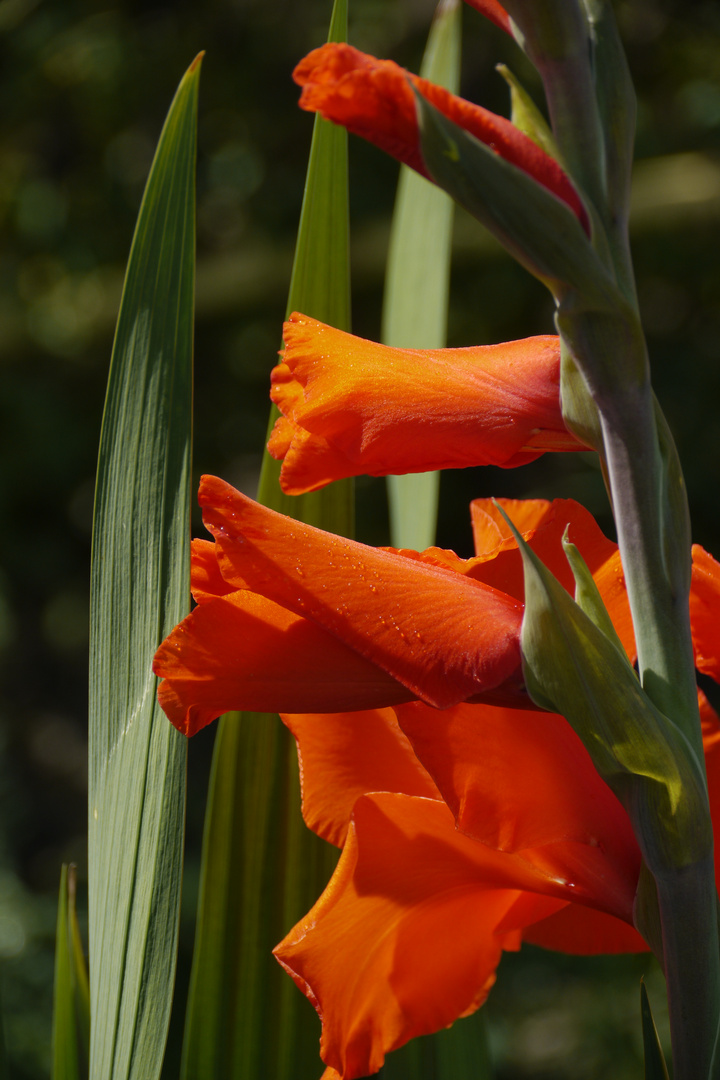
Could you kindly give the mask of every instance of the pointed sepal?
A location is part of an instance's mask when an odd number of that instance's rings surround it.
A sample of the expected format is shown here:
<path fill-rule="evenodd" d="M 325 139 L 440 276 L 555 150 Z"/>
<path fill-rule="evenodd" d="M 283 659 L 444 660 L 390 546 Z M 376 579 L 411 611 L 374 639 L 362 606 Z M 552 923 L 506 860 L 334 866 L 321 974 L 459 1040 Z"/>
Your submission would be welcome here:
<path fill-rule="evenodd" d="M 690 745 L 674 723 L 657 710 L 642 689 L 628 658 L 565 590 L 524 541 L 505 514 L 522 555 L 525 583 L 525 607 L 521 635 L 523 670 L 527 689 L 536 704 L 564 715 L 586 747 L 598 772 L 627 809 L 645 860 L 654 874 L 669 867 L 684 867 L 704 858 L 712 847 L 712 834 L 704 775 Z M 598 618 L 597 600 L 589 601 L 585 585 L 582 596 Z"/>

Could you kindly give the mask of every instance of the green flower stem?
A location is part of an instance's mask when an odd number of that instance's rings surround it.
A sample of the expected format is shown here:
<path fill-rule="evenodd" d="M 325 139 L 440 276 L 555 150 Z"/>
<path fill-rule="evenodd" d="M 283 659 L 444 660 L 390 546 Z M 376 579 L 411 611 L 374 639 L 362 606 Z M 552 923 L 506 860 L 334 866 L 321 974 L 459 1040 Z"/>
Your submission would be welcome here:
<path fill-rule="evenodd" d="M 540 74 L 544 84 L 553 132 L 565 167 L 602 214 L 607 204 L 605 147 L 591 70 L 588 60 L 590 45 L 586 15 L 577 0 L 545 0 L 541 5 L 534 0 L 504 0 L 504 6 L 520 32 L 522 46 Z"/>
<path fill-rule="evenodd" d="M 613 401 L 608 408 L 599 408 L 611 494 L 638 651 L 638 667 L 643 687 L 655 705 L 681 727 L 702 762 L 702 745 L 688 607 L 689 587 L 682 579 L 684 567 L 679 566 L 677 574 L 668 573 L 667 547 L 679 547 L 677 535 L 664 542 L 667 525 L 663 520 L 662 505 L 666 495 L 659 466 L 660 450 L 654 422 L 651 397 L 647 386 L 637 392 L 623 393 L 623 402 Z M 629 423 L 617 424 L 620 408 L 631 418 Z M 690 552 L 688 544 L 685 549 L 688 572 L 690 567 Z"/>
<path fill-rule="evenodd" d="M 718 934 L 714 869 L 712 853 L 708 858 L 669 874 L 657 874 L 656 878 L 663 931 L 669 1010 L 673 1051 L 674 1080 L 699 1080 L 704 1077 L 716 1080 L 720 1075 L 720 1062 L 713 1061 L 713 1053 L 720 1012 L 720 972 L 718 964 Z"/>
<path fill-rule="evenodd" d="M 585 375 L 600 417 L 606 468 L 638 650 L 638 667 L 643 688 L 655 705 L 683 731 L 702 766 L 704 762 L 689 617 L 690 555 L 689 515 L 681 470 L 668 428 L 652 394 L 644 342 L 636 327 L 618 325 L 609 330 L 607 321 L 576 313 L 565 319 L 561 304 L 557 323 L 569 333 L 573 355 Z M 685 866 L 650 866 L 657 883 L 676 1080 L 698 1080 L 709 1075 L 720 1009 L 720 959 L 717 924 L 717 900 L 711 851 L 705 860 Z M 628 352 L 624 379 L 602 378 L 603 357 L 611 343 L 617 353 Z M 662 822 L 648 822 L 649 830 L 662 829 Z"/>

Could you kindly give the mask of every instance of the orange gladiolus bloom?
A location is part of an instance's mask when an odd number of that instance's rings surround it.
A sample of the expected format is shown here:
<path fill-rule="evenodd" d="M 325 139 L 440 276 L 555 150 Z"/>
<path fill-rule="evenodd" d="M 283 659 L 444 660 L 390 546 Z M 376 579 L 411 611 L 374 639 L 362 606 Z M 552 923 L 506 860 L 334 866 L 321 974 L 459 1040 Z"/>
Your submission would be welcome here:
<path fill-rule="evenodd" d="M 506 703 L 527 702 L 520 667 L 519 633 L 522 614 L 522 601 L 476 579 L 477 563 L 434 548 L 422 554 L 370 548 L 289 519 L 250 500 L 216 477 L 203 477 L 199 495 L 205 523 L 216 543 L 194 542 L 192 586 L 198 606 L 167 638 L 155 656 L 154 671 L 164 680 L 159 689 L 159 701 L 172 723 L 189 736 L 227 710 L 294 712 L 363 709 L 419 699 L 437 708 L 479 698 Z"/>
<path fill-rule="evenodd" d="M 323 1023 L 321 1055 L 328 1067 L 325 1080 L 353 1080 L 379 1070 L 386 1054 L 415 1036 L 438 1030 L 479 1008 L 491 988 L 503 949 L 517 949 L 523 941 L 578 954 L 638 951 L 648 948 L 631 923 L 641 857 L 626 812 L 598 775 L 582 743 L 562 716 L 464 702 L 441 712 L 416 702 L 362 713 L 283 716 L 299 744 L 305 822 L 321 836 L 344 849 L 335 874 L 319 902 L 275 950 L 278 959 L 320 1012 Z M 634 656 L 634 640 L 616 545 L 604 538 L 588 513 L 573 502 L 503 503 L 533 547 L 568 588 L 573 583 L 559 544 L 565 526 L 587 561 L 629 655 Z M 522 596 L 522 570 L 516 544 L 492 503 L 480 500 L 472 506 L 481 578 Z M 720 565 L 696 548 L 692 625 L 697 653 L 705 670 L 717 673 L 720 641 L 708 613 L 720 590 Z M 700 695 L 712 808 L 720 810 L 720 722 L 704 696 Z"/>
<path fill-rule="evenodd" d="M 585 228 L 589 231 L 587 214 L 573 185 L 558 163 L 508 120 L 454 95 L 445 89 L 407 71 L 391 61 L 377 59 L 345 44 L 333 43 L 314 50 L 299 63 L 292 76 L 303 89 L 299 106 L 309 111 L 313 111 L 361 136 L 431 180 L 422 155 L 414 89 L 450 120 L 467 131 L 512 165 L 524 171 L 572 209 Z"/>
<path fill-rule="evenodd" d="M 284 491 L 294 495 L 311 491 L 339 478 L 363 474 L 382 475 L 489 464 L 511 468 L 532 461 L 545 451 L 586 449 L 563 424 L 559 386 L 559 338 L 544 336 L 496 345 L 454 349 L 420 350 L 394 348 L 367 341 L 294 312 L 284 327 L 285 348 L 282 361 L 273 371 L 271 396 L 281 412 L 268 445 L 269 453 L 283 461 L 280 481 Z"/>

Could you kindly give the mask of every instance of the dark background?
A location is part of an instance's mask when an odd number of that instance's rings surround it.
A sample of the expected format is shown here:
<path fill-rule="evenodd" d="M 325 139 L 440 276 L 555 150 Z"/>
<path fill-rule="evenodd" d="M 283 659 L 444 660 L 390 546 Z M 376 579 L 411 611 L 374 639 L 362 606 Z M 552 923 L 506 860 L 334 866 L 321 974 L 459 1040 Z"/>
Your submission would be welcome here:
<path fill-rule="evenodd" d="M 325 38 L 331 0 L 233 0 L 95 3 L 91 0 L 0 0 L 0 448 L 0 667 L 0 977 L 11 1057 L 19 1080 L 48 1076 L 55 893 L 62 860 L 78 863 L 83 907 L 86 875 L 86 699 L 88 574 L 93 481 L 106 377 L 125 258 L 154 145 L 175 87 L 196 52 L 206 48 L 200 98 L 195 447 L 196 473 L 213 471 L 253 494 L 267 418 L 268 375 L 278 347 L 312 122 L 296 108 L 297 91 L 289 76 L 295 61 Z M 713 1 L 636 0 L 616 4 L 640 98 L 633 245 L 656 387 L 674 430 L 686 471 L 696 540 L 720 552 L 720 419 L 720 260 L 720 6 Z M 662 978 L 647 958 L 576 960 L 528 950 L 505 961 L 488 1009 L 496 1057 L 502 1077 L 639 1077 L 638 976 L 647 973 L 662 1024 Z M 458 215 L 448 344 L 462 346 L 552 332 L 551 305 L 545 290 L 510 261 L 471 220 Z M 520 470 L 468 469 L 443 476 L 439 544 L 470 554 L 467 502 L 481 495 L 577 497 L 611 530 L 600 474 L 586 455 L 555 455 Z M 367 337 L 379 336 L 384 257 L 398 167 L 372 148 L 351 139 L 354 331 Z M 429 0 L 350 0 L 351 43 L 417 69 L 432 10 Z M 471 9 L 464 11 L 463 94 L 506 113 L 508 92 L 493 67 L 499 60 L 531 79 L 511 40 Z M 190 744 L 187 880 L 184 900 L 179 985 L 186 981 L 191 950 L 200 834 L 212 731 Z M 359 538 L 387 542 L 383 481 L 359 481 Z M 176 1075 L 182 1006 L 171 1036 L 168 1076 Z"/>

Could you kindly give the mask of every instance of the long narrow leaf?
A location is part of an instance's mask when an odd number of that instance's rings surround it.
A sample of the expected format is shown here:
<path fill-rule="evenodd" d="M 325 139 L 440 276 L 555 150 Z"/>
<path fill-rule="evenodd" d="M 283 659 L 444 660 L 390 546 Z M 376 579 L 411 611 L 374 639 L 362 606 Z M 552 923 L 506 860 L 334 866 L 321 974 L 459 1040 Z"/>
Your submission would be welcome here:
<path fill-rule="evenodd" d="M 668 1073 L 662 1049 L 652 1014 L 644 980 L 641 980 L 641 1011 L 645 1065 L 644 1070 L 645 1080 L 668 1080 Z"/>
<path fill-rule="evenodd" d="M 447 317 L 454 204 L 448 195 L 406 166 L 402 165 L 394 213 L 386 274 L 382 338 L 387 345 L 411 348 L 443 348 L 446 343 Z M 392 543 L 396 546 L 423 549 L 433 544 L 435 539 L 440 474 L 434 472 L 387 478 Z M 456 91 L 459 85 L 461 17 L 459 0 L 441 0 L 428 40 L 421 71 L 425 78 Z"/>
<path fill-rule="evenodd" d="M 68 930 L 67 867 L 64 863 L 61 871 L 56 934 L 52 1042 L 52 1080 L 79 1080 L 78 1050 L 73 997 L 71 967 L 72 961 Z"/>
<path fill-rule="evenodd" d="M 199 909 L 183 1051 L 182 1080 L 244 1080 L 249 1077 L 270 1077 L 274 1080 L 315 1080 L 319 1073 L 319 1025 L 312 1008 L 272 958 L 271 949 L 314 902 L 331 875 L 336 852 L 308 831 L 301 819 L 297 759 L 293 741 L 276 716 L 233 713 L 221 719 L 216 739 L 204 835 Z M 287 312 L 296 309 L 344 329 L 350 329 L 346 131 L 316 117 Z M 283 495 L 278 486 L 279 465 L 265 454 L 258 498 L 268 506 L 328 530 L 350 535 L 353 528 L 353 484 L 349 480 L 297 499 Z M 329 40 L 346 39 L 346 0 L 336 0 Z M 270 426 L 278 415 L 271 410 Z"/>
<path fill-rule="evenodd" d="M 112 357 L 99 457 L 94 526 L 91 595 L 89 856 L 90 972 L 92 1019 L 90 1075 L 95 1080 L 153 1080 L 159 1075 L 166 1039 L 174 976 L 182 858 L 186 744 L 157 707 L 151 663 L 160 641 L 188 611 L 194 260 L 194 176 L 199 57 L 183 78 L 169 112 L 150 173 L 131 250 Z"/>
<path fill-rule="evenodd" d="M 83 1080 L 88 1077 L 90 1014 L 88 982 L 75 907 L 75 867 L 63 865 L 61 871 L 56 937 L 52 1042 L 52 1080 Z"/>

